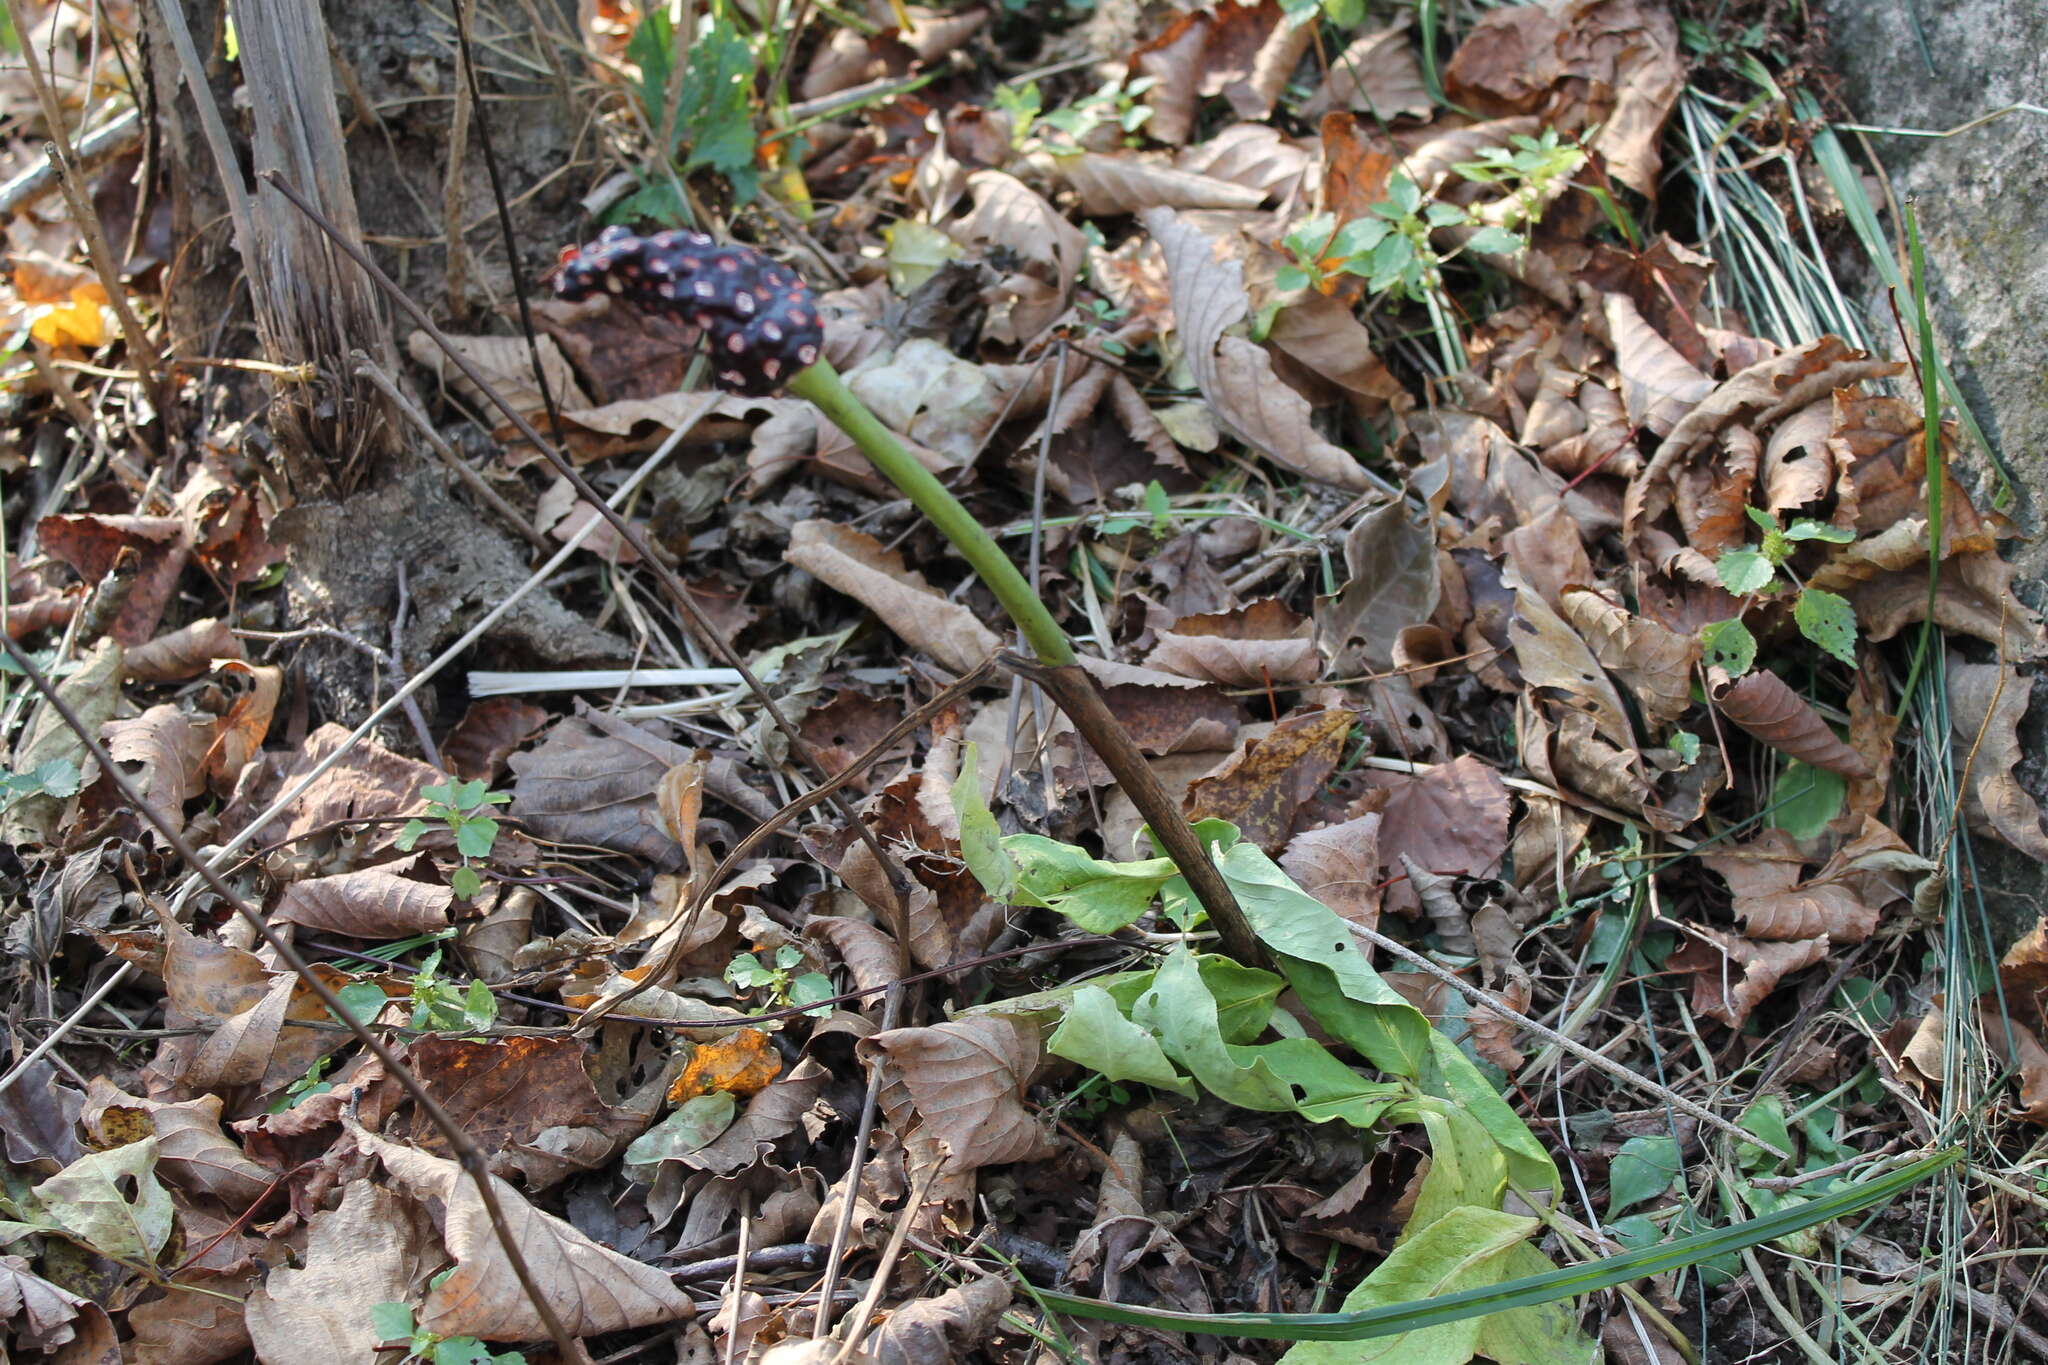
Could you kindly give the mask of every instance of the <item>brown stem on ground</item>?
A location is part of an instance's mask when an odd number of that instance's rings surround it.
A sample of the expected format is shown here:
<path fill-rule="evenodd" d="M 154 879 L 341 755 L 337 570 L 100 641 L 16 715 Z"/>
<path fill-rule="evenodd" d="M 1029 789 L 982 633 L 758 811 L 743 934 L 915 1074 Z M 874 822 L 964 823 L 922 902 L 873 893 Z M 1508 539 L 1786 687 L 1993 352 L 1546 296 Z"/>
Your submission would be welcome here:
<path fill-rule="evenodd" d="M 1120 721 L 1112 713 L 1092 680 L 1079 665 L 1047 666 L 1011 653 L 1000 656 L 1005 667 L 1046 689 L 1111 772 L 1150 827 L 1152 837 L 1179 868 L 1219 934 L 1224 948 L 1231 956 L 1248 965 L 1266 965 L 1270 960 L 1229 886 L 1175 802 Z"/>

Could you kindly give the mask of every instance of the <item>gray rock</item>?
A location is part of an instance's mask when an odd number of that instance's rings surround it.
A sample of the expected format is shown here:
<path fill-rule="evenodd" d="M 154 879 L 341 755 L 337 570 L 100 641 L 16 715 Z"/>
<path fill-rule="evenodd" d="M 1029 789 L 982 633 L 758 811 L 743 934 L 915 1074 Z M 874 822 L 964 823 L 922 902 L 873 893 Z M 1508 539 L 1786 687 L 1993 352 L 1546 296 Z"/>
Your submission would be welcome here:
<path fill-rule="evenodd" d="M 1912 196 L 1926 245 L 1937 340 L 1983 429 L 2007 467 L 2018 502 L 2011 512 L 2031 539 L 2007 547 L 2021 570 L 2020 596 L 2035 606 L 2048 598 L 2048 370 L 2038 338 L 2048 298 L 2048 115 L 2021 111 L 1957 136 L 1941 139 L 1870 135 L 1900 197 Z M 1870 125 L 1945 130 L 2014 103 L 2048 104 L 2048 5 L 2039 0 L 1827 0 L 1824 9 L 1830 55 L 1855 118 Z M 1978 839 L 1975 853 L 1996 940 L 2001 945 L 2032 926 L 2048 891 L 2048 869 L 1992 840 Z M 1872 335 L 1882 349 L 1899 350 L 1882 286 L 1867 285 Z M 2038 679 L 2022 748 L 2033 756 L 2044 753 L 2048 690 Z M 2037 799 L 2048 794 L 2048 762 L 2036 756 L 2020 770 Z M 1985 501 L 1994 480 L 1981 464 L 1968 472 Z"/>

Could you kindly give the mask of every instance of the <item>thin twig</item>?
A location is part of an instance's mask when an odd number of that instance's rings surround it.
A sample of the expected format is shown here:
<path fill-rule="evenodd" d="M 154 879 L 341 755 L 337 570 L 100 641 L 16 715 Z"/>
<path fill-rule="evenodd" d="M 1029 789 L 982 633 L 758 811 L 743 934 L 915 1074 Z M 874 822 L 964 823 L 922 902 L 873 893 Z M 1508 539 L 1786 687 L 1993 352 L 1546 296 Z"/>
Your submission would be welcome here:
<path fill-rule="evenodd" d="M 140 793 L 83 720 L 24 650 L 0 632 L 0 648 L 71 730 L 127 805 L 143 817 L 187 865 L 196 871 L 220 899 L 245 920 L 270 949 L 376 1058 L 386 1073 L 403 1088 L 457 1155 L 462 1168 L 472 1176 L 502 1251 L 564 1361 L 588 1363 L 589 1358 L 578 1340 L 571 1336 L 544 1295 L 509 1226 L 490 1175 L 486 1155 L 410 1069 L 368 1026 L 356 1017 L 318 974 L 221 875 L 205 863 L 180 831 Z"/>
<path fill-rule="evenodd" d="M 823 1339 L 829 1332 L 840 1266 L 857 1206 L 860 1181 L 869 1149 L 883 1076 L 882 1059 L 878 1056 L 871 1062 L 864 1099 L 845 1182 L 845 1189 L 826 1260 L 812 1339 Z M 885 999 L 881 1029 L 885 1031 L 895 1027 L 901 986 L 892 982 Z"/>

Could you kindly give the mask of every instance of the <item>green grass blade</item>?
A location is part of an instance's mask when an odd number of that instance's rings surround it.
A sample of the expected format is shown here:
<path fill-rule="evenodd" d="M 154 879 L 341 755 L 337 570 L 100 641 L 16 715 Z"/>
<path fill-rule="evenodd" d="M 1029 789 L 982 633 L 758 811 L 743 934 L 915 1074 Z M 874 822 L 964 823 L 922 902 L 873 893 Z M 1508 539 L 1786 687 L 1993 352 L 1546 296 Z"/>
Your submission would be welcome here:
<path fill-rule="evenodd" d="M 1148 1309 L 1039 1289 L 1030 1292 L 1049 1309 L 1079 1317 L 1199 1334 L 1295 1341 L 1355 1341 L 1382 1337 L 1597 1291 L 1770 1241 L 1883 1203 L 1962 1159 L 1962 1148 L 1952 1147 L 1844 1190 L 1747 1221 L 1632 1252 L 1486 1288 L 1353 1313 L 1273 1314 L 1200 1314 Z"/>

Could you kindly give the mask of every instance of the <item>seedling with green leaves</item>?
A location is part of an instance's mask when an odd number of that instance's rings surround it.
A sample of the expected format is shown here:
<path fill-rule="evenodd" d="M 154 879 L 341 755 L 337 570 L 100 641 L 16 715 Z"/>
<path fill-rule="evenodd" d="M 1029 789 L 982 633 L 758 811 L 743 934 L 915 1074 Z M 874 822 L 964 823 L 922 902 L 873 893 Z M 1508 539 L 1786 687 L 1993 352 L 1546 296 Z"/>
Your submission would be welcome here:
<path fill-rule="evenodd" d="M 440 977 L 441 951 L 437 948 L 428 954 L 411 980 L 411 1027 L 422 1030 L 481 1032 L 494 1022 L 497 1010 L 496 999 L 485 982 L 473 979 L 467 986 Z"/>
<path fill-rule="evenodd" d="M 482 879 L 474 864 L 488 858 L 500 831 L 500 822 L 485 813 L 487 807 L 509 803 L 510 793 L 492 792 L 484 780 L 427 785 L 420 790 L 427 803 L 427 820 L 438 820 L 450 830 L 463 863 L 450 875 L 450 885 L 460 899 L 472 899 L 482 888 Z M 395 842 L 400 851 L 410 851 L 430 827 L 426 819 L 409 819 Z"/>
<path fill-rule="evenodd" d="M 423 1365 L 525 1365 L 526 1357 L 518 1352 L 493 1353 L 477 1338 L 469 1336 L 444 1337 L 418 1327 L 412 1308 L 402 1302 L 388 1301 L 371 1306 L 371 1326 L 383 1342 L 403 1343 L 407 1350 L 400 1363 L 419 1362 Z"/>
<path fill-rule="evenodd" d="M 52 758 L 26 772 L 0 771 L 0 811 L 30 796 L 45 795 L 62 800 L 76 794 L 80 788 L 80 774 L 77 764 L 68 758 Z"/>
<path fill-rule="evenodd" d="M 725 979 L 741 990 L 758 990 L 766 993 L 775 1006 L 809 1006 L 836 994 L 831 978 L 817 971 L 796 971 L 806 962 L 802 950 L 793 944 L 784 944 L 767 957 L 757 953 L 744 952 L 734 955 L 725 972 Z M 805 1012 L 820 1018 L 830 1012 L 829 1006 L 819 1005 Z"/>
<path fill-rule="evenodd" d="M 1856 539 L 1853 531 L 1811 518 L 1800 518 L 1781 528 L 1775 515 L 1750 506 L 1744 512 L 1765 532 L 1760 544 L 1723 552 L 1715 567 L 1723 587 L 1739 598 L 1757 598 L 1780 594 L 1788 588 L 1794 590 L 1793 620 L 1803 636 L 1840 661 L 1854 668 L 1857 625 L 1853 605 L 1839 595 L 1802 584 L 1788 563 L 1801 543 L 1815 541 L 1844 545 Z M 1703 627 L 1701 634 L 1706 663 L 1736 678 L 1754 666 L 1757 646 L 1753 635 L 1739 616 Z"/>

